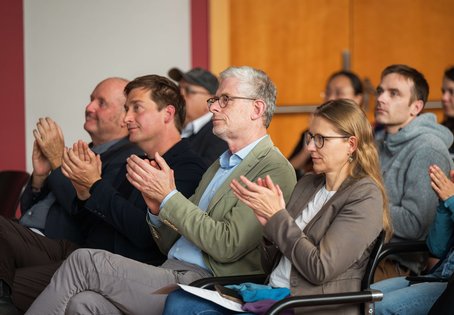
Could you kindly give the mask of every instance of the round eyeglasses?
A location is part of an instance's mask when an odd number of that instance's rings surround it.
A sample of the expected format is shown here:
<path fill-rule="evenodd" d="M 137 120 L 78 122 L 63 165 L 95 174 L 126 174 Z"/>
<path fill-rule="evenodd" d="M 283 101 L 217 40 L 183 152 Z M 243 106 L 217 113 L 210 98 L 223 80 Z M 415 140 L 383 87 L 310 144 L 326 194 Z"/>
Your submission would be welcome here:
<path fill-rule="evenodd" d="M 220 95 L 222 96 L 215 96 L 211 98 L 210 97 L 207 101 L 208 108 L 210 108 L 214 103 L 218 101 L 219 105 L 221 108 L 225 108 L 228 104 L 229 102 L 234 100 L 237 99 L 251 100 L 254 101 L 258 99 L 254 98 L 236 96 Z"/>
<path fill-rule="evenodd" d="M 320 149 L 324 146 L 325 140 L 325 139 L 340 138 L 350 138 L 350 136 L 324 136 L 319 134 L 315 134 L 315 135 L 309 132 L 306 132 L 305 137 L 305 144 L 308 146 L 312 139 L 314 140 L 314 144 L 316 148 Z"/>

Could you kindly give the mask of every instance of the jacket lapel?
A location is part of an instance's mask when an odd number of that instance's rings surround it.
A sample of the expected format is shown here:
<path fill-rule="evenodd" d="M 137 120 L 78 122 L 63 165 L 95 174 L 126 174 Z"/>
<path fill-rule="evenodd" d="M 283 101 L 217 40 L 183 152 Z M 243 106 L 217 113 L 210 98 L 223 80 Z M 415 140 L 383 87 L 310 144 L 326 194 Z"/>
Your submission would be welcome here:
<path fill-rule="evenodd" d="M 244 175 L 251 179 L 256 176 L 253 174 L 255 166 L 259 163 L 259 161 L 265 157 L 272 148 L 273 144 L 269 136 L 268 136 L 258 143 L 254 148 L 237 167 L 229 177 L 225 181 L 220 187 L 212 199 L 208 207 L 208 212 L 210 212 L 215 206 L 231 189 L 229 185 L 234 178 L 238 179 L 240 175 Z"/>

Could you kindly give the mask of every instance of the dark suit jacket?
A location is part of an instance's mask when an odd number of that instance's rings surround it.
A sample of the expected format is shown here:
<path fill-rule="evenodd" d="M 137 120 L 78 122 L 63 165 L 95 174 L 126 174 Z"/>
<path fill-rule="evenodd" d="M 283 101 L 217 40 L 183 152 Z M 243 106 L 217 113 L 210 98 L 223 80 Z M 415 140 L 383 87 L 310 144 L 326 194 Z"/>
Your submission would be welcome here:
<path fill-rule="evenodd" d="M 158 250 L 149 230 L 146 220 L 147 206 L 140 192 L 132 186 L 126 178 L 126 164 L 124 164 L 114 180 L 109 180 L 104 177 L 93 185 L 91 189 L 91 197 L 83 205 L 85 212 L 85 218 L 83 223 L 85 238 L 85 247 L 103 249 L 137 260 L 154 264 L 161 264 L 165 258 Z M 206 169 L 205 163 L 192 151 L 187 141 L 183 139 L 166 152 L 163 156 L 169 166 L 174 170 L 176 186 L 178 190 L 188 196 L 192 195 Z"/>
<path fill-rule="evenodd" d="M 187 138 L 192 148 L 205 162 L 209 166 L 216 160 L 217 160 L 222 153 L 228 149 L 228 146 L 226 142 L 213 134 L 212 130 L 213 128 L 213 124 L 211 120 L 206 124 L 195 134 Z"/>
<path fill-rule="evenodd" d="M 47 237 L 54 239 L 67 239 L 81 246 L 84 241 L 84 237 L 79 225 L 79 210 L 77 206 L 73 201 L 76 197 L 76 193 L 70 181 L 62 173 L 60 167 L 51 172 L 43 186 L 40 193 L 34 194 L 31 189 L 31 180 L 27 185 L 21 198 L 21 212 L 23 214 L 36 203 L 45 198 L 51 191 L 54 195 L 56 200 L 50 208 L 47 217 L 44 233 Z M 143 152 L 126 138 L 123 138 L 101 155 L 102 165 L 102 176 L 107 179 L 115 178 L 120 170 L 124 165 L 126 158 L 133 154 L 143 154 Z"/>

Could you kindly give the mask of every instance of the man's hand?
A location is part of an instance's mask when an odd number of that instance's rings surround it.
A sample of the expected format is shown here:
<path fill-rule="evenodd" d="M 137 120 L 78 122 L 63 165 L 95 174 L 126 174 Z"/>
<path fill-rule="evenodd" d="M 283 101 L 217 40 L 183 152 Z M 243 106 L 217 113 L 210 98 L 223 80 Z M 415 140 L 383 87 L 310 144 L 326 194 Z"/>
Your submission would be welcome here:
<path fill-rule="evenodd" d="M 77 192 L 79 199 L 84 200 L 88 199 L 90 195 L 89 191 L 92 185 L 101 178 L 102 163 L 99 156 L 94 154 L 88 147 L 86 143 L 80 140 L 73 145 L 72 149 L 65 150 L 63 157 L 62 170 L 63 174 L 70 179 Z"/>
<path fill-rule="evenodd" d="M 33 134 L 36 142 L 40 149 L 42 154 L 46 157 L 50 164 L 52 169 L 55 169 L 61 166 L 63 153 L 65 147 L 63 134 L 61 128 L 51 118 L 45 117 L 47 118 L 40 118 L 36 126 L 37 128 L 33 130 Z"/>
<path fill-rule="evenodd" d="M 132 185 L 141 192 L 148 206 L 153 214 L 159 214 L 159 206 L 163 200 L 169 193 L 175 189 L 175 182 L 173 172 L 162 157 L 157 152 L 155 155 L 155 161 L 143 160 L 137 156 L 133 155 L 127 159 L 127 178 Z"/>
<path fill-rule="evenodd" d="M 33 172 L 32 177 L 32 181 L 31 185 L 33 189 L 39 191 L 43 185 L 44 182 L 47 177 L 52 169 L 49 160 L 45 157 L 35 139 L 33 146 L 32 158 Z"/>
<path fill-rule="evenodd" d="M 240 176 L 240 180 L 247 186 L 243 187 L 237 180 L 232 180 L 230 185 L 236 197 L 253 210 L 257 218 L 262 225 L 265 225 L 269 219 L 277 212 L 285 208 L 285 203 L 282 191 L 278 185 L 273 183 L 270 177 L 268 175 L 263 179 L 259 178 L 255 184 L 244 176 Z"/>
<path fill-rule="evenodd" d="M 441 200 L 446 201 L 450 197 L 454 195 L 454 171 L 450 171 L 450 180 L 437 165 L 431 165 L 429 168 L 429 175 L 431 179 L 431 185 L 434 190 L 437 194 Z"/>

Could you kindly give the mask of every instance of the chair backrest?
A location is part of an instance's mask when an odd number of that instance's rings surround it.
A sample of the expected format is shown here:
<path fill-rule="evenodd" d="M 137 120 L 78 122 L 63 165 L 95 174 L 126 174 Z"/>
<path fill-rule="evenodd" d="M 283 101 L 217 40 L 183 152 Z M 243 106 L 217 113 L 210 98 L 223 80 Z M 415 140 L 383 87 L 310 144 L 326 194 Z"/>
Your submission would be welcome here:
<path fill-rule="evenodd" d="M 366 270 L 362 280 L 361 287 L 362 291 L 363 290 L 369 289 L 370 285 L 373 281 L 375 272 L 379 263 L 381 259 L 381 253 L 385 244 L 385 240 L 386 234 L 384 230 L 382 230 L 376 240 L 372 250 L 370 254 L 370 258 L 366 267 Z"/>
<path fill-rule="evenodd" d="M 30 176 L 27 172 L 23 171 L 5 170 L 7 171 L 0 171 L 0 214 L 7 218 L 11 219 L 15 217 L 16 210 L 18 206 L 21 195 L 26 184 Z"/>

